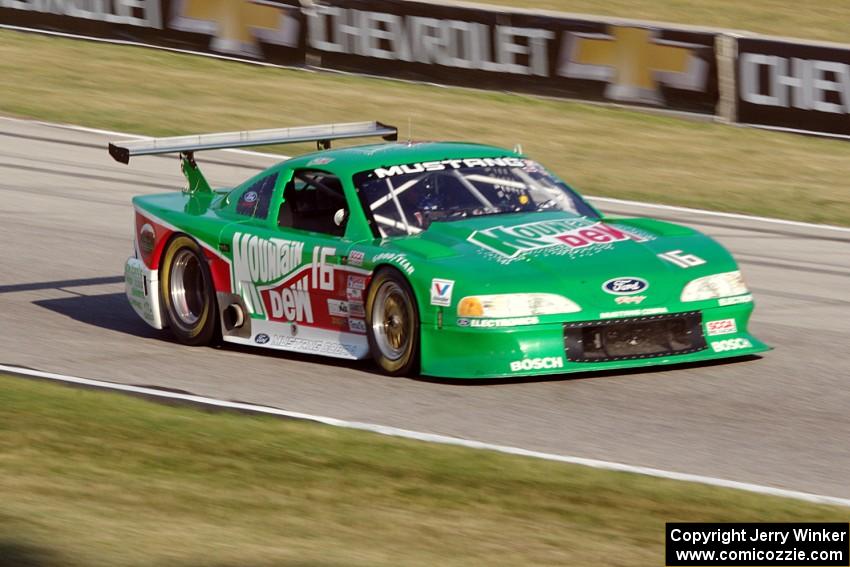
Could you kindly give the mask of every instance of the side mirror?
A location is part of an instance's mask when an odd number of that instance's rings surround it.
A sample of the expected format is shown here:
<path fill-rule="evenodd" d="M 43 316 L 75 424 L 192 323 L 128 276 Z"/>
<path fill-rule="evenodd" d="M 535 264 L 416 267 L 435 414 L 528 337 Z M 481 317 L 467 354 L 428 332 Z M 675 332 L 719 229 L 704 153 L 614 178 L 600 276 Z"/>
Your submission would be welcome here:
<path fill-rule="evenodd" d="M 335 225 L 339 227 L 343 225 L 346 221 L 348 216 L 348 210 L 344 209 L 338 209 L 335 213 L 333 219 Z"/>

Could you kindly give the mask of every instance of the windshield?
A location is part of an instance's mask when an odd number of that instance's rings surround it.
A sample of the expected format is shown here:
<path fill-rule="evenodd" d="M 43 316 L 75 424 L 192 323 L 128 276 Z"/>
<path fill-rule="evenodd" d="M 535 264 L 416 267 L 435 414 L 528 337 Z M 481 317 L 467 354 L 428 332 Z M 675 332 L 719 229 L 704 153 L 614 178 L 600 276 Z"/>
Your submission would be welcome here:
<path fill-rule="evenodd" d="M 423 162 L 377 168 L 354 175 L 354 183 L 365 210 L 370 211 L 382 237 L 420 233 L 435 221 L 452 221 L 477 216 L 523 212 L 564 211 L 580 216 L 597 217 L 597 213 L 573 191 L 534 161 L 513 157 L 473 158 Z"/>

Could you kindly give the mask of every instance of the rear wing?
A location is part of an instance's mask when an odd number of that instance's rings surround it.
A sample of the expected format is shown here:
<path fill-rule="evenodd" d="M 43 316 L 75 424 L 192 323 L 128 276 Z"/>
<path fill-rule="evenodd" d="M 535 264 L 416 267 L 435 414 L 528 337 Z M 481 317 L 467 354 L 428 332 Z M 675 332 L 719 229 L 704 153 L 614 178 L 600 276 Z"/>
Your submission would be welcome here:
<path fill-rule="evenodd" d="M 116 161 L 127 164 L 131 156 L 173 153 L 182 153 L 191 161 L 191 154 L 196 151 L 294 143 L 315 141 L 320 149 L 329 149 L 332 140 L 365 137 L 379 136 L 388 141 L 395 141 L 398 137 L 398 131 L 396 127 L 373 121 L 369 122 L 343 123 L 323 125 L 195 135 L 145 139 L 122 142 L 113 142 L 109 144 L 109 153 Z"/>

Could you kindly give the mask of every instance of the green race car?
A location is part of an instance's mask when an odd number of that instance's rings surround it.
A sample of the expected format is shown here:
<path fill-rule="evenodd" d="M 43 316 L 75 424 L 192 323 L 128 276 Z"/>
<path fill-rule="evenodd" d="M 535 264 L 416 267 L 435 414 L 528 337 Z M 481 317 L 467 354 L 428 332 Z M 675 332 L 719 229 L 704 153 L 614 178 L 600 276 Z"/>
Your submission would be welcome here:
<path fill-rule="evenodd" d="M 386 374 L 461 378 L 488 378 L 618 369 L 719 359 L 762 352 L 769 348 L 746 331 L 754 301 L 733 258 L 720 244 L 693 229 L 657 220 L 605 217 L 547 169 L 517 152 L 477 144 L 397 142 L 397 129 L 373 122 L 141 140 L 109 144 L 112 157 L 125 163 L 134 155 L 180 152 L 188 186 L 184 191 L 135 198 L 135 252 L 125 266 L 126 291 L 134 310 L 157 330 L 168 326 L 179 341 L 194 346 L 218 341 L 353 359 L 371 357 Z M 211 189 L 194 160 L 196 150 L 316 141 L 320 151 L 282 161 L 233 188 Z M 329 150 L 332 139 L 383 136 L 385 143 Z"/>

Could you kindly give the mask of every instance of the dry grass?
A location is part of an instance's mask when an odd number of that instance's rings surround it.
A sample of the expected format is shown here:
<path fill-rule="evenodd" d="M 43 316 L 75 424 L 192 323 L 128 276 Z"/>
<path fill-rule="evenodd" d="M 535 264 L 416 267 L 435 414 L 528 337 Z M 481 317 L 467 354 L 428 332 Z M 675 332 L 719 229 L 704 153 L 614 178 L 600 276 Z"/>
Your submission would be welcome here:
<path fill-rule="evenodd" d="M 0 113 L 157 135 L 243 129 L 373 119 L 400 125 L 404 133 L 411 118 L 417 138 L 470 140 L 510 147 L 520 141 L 526 152 L 547 165 L 585 194 L 642 200 L 827 223 L 850 225 L 850 163 L 845 142 L 696 122 L 621 109 L 515 95 L 448 88 L 303 71 L 271 69 L 137 48 L 113 46 L 4 31 L 0 32 Z"/>
<path fill-rule="evenodd" d="M 698 26 L 728 28 L 765 34 L 848 43 L 849 39 L 847 32 L 847 23 L 850 19 L 850 4 L 828 0 L 810 0 L 804 3 L 781 0 L 751 0 L 743 2 L 739 0 L 610 0 L 603 2 L 595 0 L 533 0 L 521 3 L 514 0 L 477 0 L 482 3 L 528 8 L 538 8 L 568 12 L 679 23 Z"/>
<path fill-rule="evenodd" d="M 662 562 L 664 521 L 847 521 L 847 510 L 702 486 L 446 446 L 439 446 L 304 423 L 162 405 L 113 394 L 75 389 L 31 380 L 0 376 L 0 502 L 0 565 L 79 566 L 131 566 L 394 565 L 650 565 Z"/>

